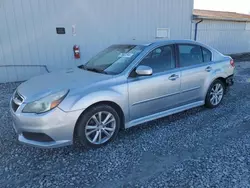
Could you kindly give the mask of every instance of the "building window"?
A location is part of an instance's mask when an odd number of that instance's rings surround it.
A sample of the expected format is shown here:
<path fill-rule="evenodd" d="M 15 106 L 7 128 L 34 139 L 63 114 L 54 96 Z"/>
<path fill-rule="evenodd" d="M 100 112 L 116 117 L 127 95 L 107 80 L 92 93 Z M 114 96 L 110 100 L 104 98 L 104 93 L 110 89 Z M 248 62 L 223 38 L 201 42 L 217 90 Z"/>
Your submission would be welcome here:
<path fill-rule="evenodd" d="M 156 38 L 170 38 L 170 29 L 168 28 L 157 28 L 157 31 L 156 36 L 157 34 Z"/>

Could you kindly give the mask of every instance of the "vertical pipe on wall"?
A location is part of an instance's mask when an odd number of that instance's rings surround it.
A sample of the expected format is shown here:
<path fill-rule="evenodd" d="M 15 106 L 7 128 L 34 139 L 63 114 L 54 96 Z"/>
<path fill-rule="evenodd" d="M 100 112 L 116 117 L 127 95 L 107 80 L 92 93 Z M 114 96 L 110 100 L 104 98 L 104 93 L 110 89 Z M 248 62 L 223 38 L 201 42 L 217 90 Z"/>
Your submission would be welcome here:
<path fill-rule="evenodd" d="M 198 26 L 199 23 L 203 22 L 203 19 L 201 19 L 201 20 L 195 23 L 195 33 L 194 40 L 196 41 L 197 40 Z"/>

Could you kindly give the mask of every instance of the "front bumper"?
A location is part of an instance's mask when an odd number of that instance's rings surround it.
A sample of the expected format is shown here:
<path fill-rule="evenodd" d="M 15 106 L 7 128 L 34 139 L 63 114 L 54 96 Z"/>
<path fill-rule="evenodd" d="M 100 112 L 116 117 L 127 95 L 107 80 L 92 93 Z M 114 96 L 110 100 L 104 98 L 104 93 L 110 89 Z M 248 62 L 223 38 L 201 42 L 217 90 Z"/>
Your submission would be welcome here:
<path fill-rule="evenodd" d="M 10 107 L 11 114 L 13 118 L 13 126 L 15 130 L 18 135 L 18 140 L 22 143 L 28 144 L 34 146 L 44 148 L 52 148 L 70 145 L 73 143 L 73 137 L 74 129 L 76 122 L 82 111 L 66 112 L 62 111 L 60 108 L 56 108 L 49 112 L 42 114 L 29 114 L 21 113 L 20 111 L 14 112 L 14 110 Z M 27 137 L 27 135 L 33 135 L 45 135 L 50 139 L 45 140 L 33 139 L 35 137 Z"/>

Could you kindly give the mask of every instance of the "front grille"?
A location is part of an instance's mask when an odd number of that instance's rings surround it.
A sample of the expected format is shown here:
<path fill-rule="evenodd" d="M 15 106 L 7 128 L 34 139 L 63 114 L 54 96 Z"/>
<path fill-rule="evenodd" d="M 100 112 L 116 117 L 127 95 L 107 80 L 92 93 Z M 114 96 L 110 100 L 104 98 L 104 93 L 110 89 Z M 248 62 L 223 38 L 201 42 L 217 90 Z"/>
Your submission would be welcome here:
<path fill-rule="evenodd" d="M 19 106 L 20 105 L 17 105 L 12 99 L 11 103 L 13 111 L 16 112 Z"/>
<path fill-rule="evenodd" d="M 23 100 L 23 97 L 16 91 L 14 95 L 14 98 L 21 102 L 22 104 Z"/>
<path fill-rule="evenodd" d="M 43 133 L 34 133 L 28 132 L 24 132 L 22 133 L 25 138 L 29 140 L 41 142 L 50 142 L 54 141 L 51 137 Z"/>

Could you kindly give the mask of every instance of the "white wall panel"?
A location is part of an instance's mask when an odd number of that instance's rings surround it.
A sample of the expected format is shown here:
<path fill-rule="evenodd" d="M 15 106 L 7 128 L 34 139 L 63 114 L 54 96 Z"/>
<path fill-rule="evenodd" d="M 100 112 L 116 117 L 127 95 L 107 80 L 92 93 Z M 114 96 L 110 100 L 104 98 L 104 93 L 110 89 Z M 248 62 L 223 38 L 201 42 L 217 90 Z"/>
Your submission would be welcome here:
<path fill-rule="evenodd" d="M 203 42 L 217 49 L 221 52 L 227 54 L 239 53 L 250 52 L 250 30 L 246 30 L 246 22 L 240 22 L 224 21 L 204 20 L 203 22 L 198 25 L 197 41 Z M 194 23 L 193 25 L 193 37 L 194 35 Z"/>
<path fill-rule="evenodd" d="M 134 39 L 144 41 L 161 40 L 156 38 L 157 28 L 170 28 L 170 39 L 190 39 L 191 35 L 191 24 L 193 5 L 193 0 L 0 0 L 0 82 L 7 82 L 25 80 L 33 76 L 46 73 L 45 65 L 51 71 L 76 66 L 87 61 L 93 55 L 111 44 L 130 41 Z M 73 44 L 80 45 L 81 51 L 81 60 L 75 60 L 73 57 Z M 66 27 L 66 35 L 56 35 L 56 27 Z M 72 36 L 72 25 L 76 25 L 76 36 Z"/>

